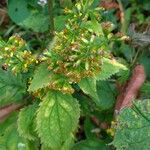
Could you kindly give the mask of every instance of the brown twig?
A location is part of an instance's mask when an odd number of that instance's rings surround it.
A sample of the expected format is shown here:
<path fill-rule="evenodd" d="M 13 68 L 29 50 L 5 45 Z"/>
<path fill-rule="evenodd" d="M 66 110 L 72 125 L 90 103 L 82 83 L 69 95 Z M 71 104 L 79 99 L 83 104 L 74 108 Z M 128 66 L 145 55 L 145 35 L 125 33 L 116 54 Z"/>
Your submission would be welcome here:
<path fill-rule="evenodd" d="M 144 82 L 146 78 L 145 71 L 144 72 L 144 67 L 141 65 L 137 65 L 134 69 L 132 75 L 130 79 L 121 89 L 120 93 L 117 98 L 117 101 L 115 107 L 115 112 L 118 112 L 125 107 L 130 107 L 132 104 L 132 102 L 137 96 L 140 88 Z"/>
<path fill-rule="evenodd" d="M 6 106 L 5 106 L 1 108 L 0 109 L 0 123 L 4 121 L 11 113 L 17 110 L 18 110 L 23 107 L 24 104 L 11 104 Z"/>

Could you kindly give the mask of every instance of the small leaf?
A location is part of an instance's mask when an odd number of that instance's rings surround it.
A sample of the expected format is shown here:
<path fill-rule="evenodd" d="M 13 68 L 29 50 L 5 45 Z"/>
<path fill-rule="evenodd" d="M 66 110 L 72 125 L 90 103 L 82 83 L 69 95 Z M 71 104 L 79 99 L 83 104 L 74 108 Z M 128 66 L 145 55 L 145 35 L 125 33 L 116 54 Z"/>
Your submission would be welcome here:
<path fill-rule="evenodd" d="M 90 78 L 86 77 L 88 78 L 83 78 L 79 83 L 80 88 L 81 88 L 84 93 L 90 95 L 92 97 L 97 98 L 97 94 L 96 90 L 97 92 L 96 87 L 96 79 L 94 78 Z"/>
<path fill-rule="evenodd" d="M 37 119 L 37 130 L 41 139 L 42 143 L 45 143 L 43 144 L 50 147 L 53 149 L 61 149 L 66 141 L 71 137 L 73 133 L 77 128 L 79 117 L 79 115 L 80 111 L 78 102 L 72 96 L 68 94 L 63 94 L 60 92 L 52 91 L 51 90 L 43 100 L 38 111 L 36 121 Z"/>
<path fill-rule="evenodd" d="M 103 64 L 101 70 L 101 71 L 97 77 L 95 78 L 98 80 L 105 80 L 109 78 L 113 75 L 117 73 L 121 70 L 126 70 L 127 68 L 123 65 L 114 60 L 106 59 L 107 58 L 103 59 Z"/>
<path fill-rule="evenodd" d="M 149 139 L 150 131 L 150 101 L 149 99 L 147 100 L 137 101 L 133 103 L 133 107 L 131 108 L 125 108 L 121 111 L 119 116 L 118 117 L 118 123 L 113 143 L 117 150 L 129 150 L 127 149 L 135 150 L 139 149 L 140 150 L 148 150 L 150 146 L 150 137 Z"/>
<path fill-rule="evenodd" d="M 46 64 L 41 64 L 35 72 L 33 79 L 31 82 L 31 83 L 28 90 L 33 92 L 38 90 L 39 89 L 43 88 L 47 86 L 48 86 L 48 85 L 51 80 L 50 76 L 51 74 L 51 73 L 48 69 L 48 65 Z"/>
<path fill-rule="evenodd" d="M 70 150 L 108 150 L 108 148 L 105 143 L 100 140 L 96 139 L 87 139 L 89 140 L 84 140 L 74 145 L 72 149 Z"/>
<path fill-rule="evenodd" d="M 57 16 L 54 18 L 55 30 L 59 32 L 65 28 L 66 21 L 70 18 L 68 16 L 60 15 L 62 16 Z"/>
<path fill-rule="evenodd" d="M 37 105 L 35 102 L 34 104 L 24 108 L 20 111 L 18 118 L 18 131 L 20 135 L 21 136 L 30 140 L 35 140 L 36 138 L 36 134 L 34 130 L 35 130 L 35 123 L 34 123 L 36 108 L 37 110 Z"/>

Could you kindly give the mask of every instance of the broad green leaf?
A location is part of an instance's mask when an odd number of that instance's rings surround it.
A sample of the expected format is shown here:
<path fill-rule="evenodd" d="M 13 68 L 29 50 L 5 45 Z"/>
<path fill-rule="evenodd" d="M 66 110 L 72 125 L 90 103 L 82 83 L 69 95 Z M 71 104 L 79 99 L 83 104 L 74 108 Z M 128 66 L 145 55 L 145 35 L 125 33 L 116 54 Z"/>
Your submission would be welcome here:
<path fill-rule="evenodd" d="M 27 28 L 31 29 L 36 32 L 44 32 L 48 30 L 49 26 L 49 16 L 46 15 L 42 13 L 37 11 L 33 11 L 28 17 L 29 18 L 27 18 L 22 22 L 17 24 L 26 28 Z"/>
<path fill-rule="evenodd" d="M 9 14 L 11 19 L 16 23 L 20 23 L 21 22 L 30 15 L 30 12 L 27 6 L 28 6 L 28 4 L 26 0 L 18 0 L 20 1 L 12 0 L 8 0 L 8 14 Z"/>
<path fill-rule="evenodd" d="M 97 92 L 96 87 L 96 79 L 94 78 L 90 78 L 86 77 L 88 78 L 83 78 L 79 83 L 79 85 L 82 91 L 86 94 L 90 95 L 92 97 L 97 98 L 97 94 L 96 90 Z"/>
<path fill-rule="evenodd" d="M 126 108 L 121 111 L 120 114 L 117 119 L 118 119 L 118 121 L 115 135 L 113 143 L 117 150 L 148 150 L 150 146 L 150 100 L 144 100 L 135 102 L 132 108 Z"/>
<path fill-rule="evenodd" d="M 94 101 L 96 101 L 98 105 L 97 106 L 103 110 L 105 110 L 111 108 L 113 105 L 116 97 L 115 96 L 115 91 L 111 84 L 109 82 L 105 81 L 98 81 L 97 84 L 97 92 L 98 98 Z"/>
<path fill-rule="evenodd" d="M 46 11 L 42 9 L 39 9 L 40 6 L 36 6 L 35 3 L 36 2 L 31 2 L 28 0 L 8 0 L 8 13 L 10 17 L 16 24 L 21 26 L 25 28 L 31 29 L 36 32 L 43 32 L 48 30 L 49 22 L 48 13 L 45 13 Z M 36 3 L 38 2 L 37 0 Z"/>
<path fill-rule="evenodd" d="M 26 87 L 25 83 L 24 83 L 21 75 L 16 76 L 9 71 L 6 71 L 2 69 L 0 69 L 0 106 L 1 106 L 11 103 L 17 102 L 23 100 L 23 96 L 26 91 Z"/>
<path fill-rule="evenodd" d="M 0 150 L 38 150 L 38 143 L 34 143 L 30 142 L 27 140 L 19 136 L 18 132 L 17 131 L 16 120 L 17 122 L 17 114 L 14 114 L 10 119 L 8 118 L 5 122 L 0 124 L 0 129 L 1 127 L 1 126 L 5 125 L 5 130 L 3 127 L 4 131 L 3 134 L 0 134 Z"/>
<path fill-rule="evenodd" d="M 29 87 L 29 91 L 37 91 L 37 90 L 45 87 L 48 86 L 48 85 L 51 80 L 50 75 L 51 77 L 51 73 L 48 69 L 48 68 L 47 64 L 41 64 L 37 69 L 35 72 L 33 79 L 31 82 L 30 86 Z"/>
<path fill-rule="evenodd" d="M 87 139 L 89 140 L 84 140 L 74 145 L 72 149 L 70 150 L 108 150 L 108 148 L 104 142 L 100 140 L 96 139 Z"/>
<path fill-rule="evenodd" d="M 21 110 L 18 117 L 18 129 L 19 135 L 25 138 L 30 140 L 34 140 L 36 139 L 36 135 L 37 135 L 35 132 L 35 121 L 34 123 L 36 108 L 37 110 L 37 105 L 35 102 L 34 104 L 26 107 Z"/>
<path fill-rule="evenodd" d="M 37 123 L 37 130 L 43 144 L 48 146 L 52 148 L 52 149 L 59 150 L 63 147 L 64 143 L 72 136 L 73 132 L 77 129 L 80 111 L 78 102 L 72 96 L 68 94 L 63 94 L 60 92 L 52 91 L 51 90 L 43 100 L 43 103 L 42 101 L 39 110 L 38 108 L 37 119 L 36 117 Z"/>
<path fill-rule="evenodd" d="M 97 77 L 95 78 L 98 80 L 105 80 L 109 78 L 113 75 L 117 73 L 121 70 L 126 70 L 127 68 L 123 65 L 114 60 L 110 60 L 110 59 L 103 58 L 103 64 L 101 70 L 101 71 Z"/>

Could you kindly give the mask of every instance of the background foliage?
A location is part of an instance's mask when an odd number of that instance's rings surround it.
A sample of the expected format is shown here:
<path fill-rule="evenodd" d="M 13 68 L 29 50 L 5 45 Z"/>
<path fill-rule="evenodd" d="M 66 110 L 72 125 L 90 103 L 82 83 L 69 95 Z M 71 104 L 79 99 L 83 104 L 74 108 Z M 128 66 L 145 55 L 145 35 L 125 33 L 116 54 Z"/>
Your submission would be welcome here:
<path fill-rule="evenodd" d="M 149 123 L 150 101 L 149 103 L 150 89 L 150 58 L 150 41 L 149 11 L 150 5 L 149 0 L 111 0 L 107 1 L 101 0 L 21 0 L 7 0 L 9 1 L 2 0 L 0 3 L 0 98 L 0 150 L 100 150 L 116 149 L 119 150 L 130 150 L 139 149 L 148 150 L 150 141 L 149 135 L 150 131 Z M 128 85 L 130 78 L 139 75 L 134 75 L 132 71 L 138 63 L 144 66 L 146 81 L 137 92 L 133 100 L 132 107 L 126 107 L 120 110 L 118 115 L 115 115 L 116 104 L 121 90 Z M 22 108 L 13 109 L 12 106 L 17 105 Z M 122 92 L 126 94 L 127 88 Z"/>

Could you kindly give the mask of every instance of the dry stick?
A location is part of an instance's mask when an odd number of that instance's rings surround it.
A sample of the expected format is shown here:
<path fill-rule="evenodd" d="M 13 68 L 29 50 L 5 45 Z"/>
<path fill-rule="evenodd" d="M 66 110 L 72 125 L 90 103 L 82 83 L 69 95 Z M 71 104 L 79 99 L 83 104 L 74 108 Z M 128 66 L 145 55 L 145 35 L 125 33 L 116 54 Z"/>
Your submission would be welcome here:
<path fill-rule="evenodd" d="M 140 88 L 144 82 L 146 78 L 146 77 L 143 65 L 137 65 L 134 69 L 131 77 L 129 81 L 125 84 L 121 90 L 120 94 L 118 95 L 117 100 L 115 107 L 115 111 L 116 113 L 118 112 L 125 107 L 130 107 L 132 105 L 132 101 L 137 97 L 138 93 L 138 92 Z"/>
<path fill-rule="evenodd" d="M 12 104 L 10 105 L 5 106 L 1 108 L 0 109 L 0 123 L 4 121 L 11 113 L 23 107 L 24 104 Z"/>

